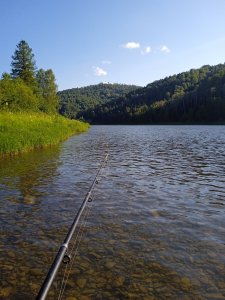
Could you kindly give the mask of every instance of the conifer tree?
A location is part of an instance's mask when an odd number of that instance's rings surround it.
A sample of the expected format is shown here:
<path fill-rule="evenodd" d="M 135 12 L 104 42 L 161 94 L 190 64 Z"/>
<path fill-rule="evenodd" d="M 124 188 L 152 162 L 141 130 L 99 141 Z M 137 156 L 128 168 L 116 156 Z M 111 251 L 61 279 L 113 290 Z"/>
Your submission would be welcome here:
<path fill-rule="evenodd" d="M 13 56 L 12 57 L 12 61 L 11 65 L 12 69 L 11 74 L 13 78 L 21 78 L 25 83 L 31 87 L 35 88 L 35 72 L 36 68 L 35 64 L 34 55 L 32 52 L 32 50 L 29 46 L 27 42 L 23 40 L 21 40 L 17 45 L 17 47 Z"/>

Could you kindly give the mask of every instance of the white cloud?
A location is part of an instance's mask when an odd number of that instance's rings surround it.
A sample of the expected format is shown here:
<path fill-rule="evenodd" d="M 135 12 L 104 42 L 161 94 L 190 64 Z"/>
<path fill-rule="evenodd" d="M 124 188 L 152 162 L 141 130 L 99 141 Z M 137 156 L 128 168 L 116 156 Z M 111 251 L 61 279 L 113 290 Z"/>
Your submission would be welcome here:
<path fill-rule="evenodd" d="M 136 42 L 129 42 L 125 44 L 124 43 L 123 47 L 129 49 L 135 49 L 140 48 L 140 44 Z"/>
<path fill-rule="evenodd" d="M 151 47 L 150 46 L 146 46 L 144 50 L 141 51 L 141 54 L 144 55 L 149 54 L 151 51 Z"/>
<path fill-rule="evenodd" d="M 106 76 L 107 75 L 107 71 L 106 71 L 99 67 L 93 67 L 95 77 L 96 76 Z"/>
<path fill-rule="evenodd" d="M 109 60 L 104 60 L 103 59 L 102 64 L 110 65 L 112 62 Z"/>
<path fill-rule="evenodd" d="M 169 53 L 172 51 L 165 45 L 164 45 L 160 47 L 160 51 L 164 53 Z"/>

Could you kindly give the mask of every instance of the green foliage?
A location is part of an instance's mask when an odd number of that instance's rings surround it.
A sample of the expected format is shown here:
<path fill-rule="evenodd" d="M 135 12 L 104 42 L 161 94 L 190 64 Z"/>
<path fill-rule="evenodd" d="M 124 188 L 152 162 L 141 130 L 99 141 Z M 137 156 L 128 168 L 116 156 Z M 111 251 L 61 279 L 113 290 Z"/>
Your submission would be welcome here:
<path fill-rule="evenodd" d="M 55 82 L 55 77 L 53 71 L 50 69 L 46 71 L 42 69 L 35 73 L 36 69 L 33 51 L 24 40 L 20 41 L 14 54 L 12 64 L 12 71 L 11 75 L 4 72 L 0 81 L 0 111 L 33 111 L 37 111 L 39 110 L 49 114 L 55 114 L 58 112 L 59 104 L 57 93 L 57 86 Z"/>
<path fill-rule="evenodd" d="M 42 69 L 39 69 L 36 75 L 37 85 L 38 83 L 39 92 L 42 97 L 42 102 L 40 107 L 41 111 L 52 114 L 56 113 L 58 110 L 59 104 L 59 100 L 57 94 L 57 86 L 55 82 L 55 77 L 53 71 L 50 69 L 46 71 Z"/>
<path fill-rule="evenodd" d="M 83 118 L 83 114 L 88 110 L 93 111 L 97 105 L 101 105 L 105 103 L 116 99 L 138 88 L 138 87 L 134 85 L 116 84 L 107 84 L 101 83 L 97 85 L 93 85 L 81 88 L 75 88 L 62 91 L 58 93 L 60 100 L 60 107 L 61 105 L 60 112 L 61 114 L 70 118 Z"/>
<path fill-rule="evenodd" d="M 31 49 L 26 41 L 22 40 L 18 43 L 18 44 L 14 54 L 12 57 L 12 61 L 11 66 L 12 66 L 12 70 L 11 74 L 13 78 L 20 78 L 29 86 L 34 88 L 36 84 L 35 79 L 35 69 L 36 69 L 35 65 L 34 54 L 32 53 L 32 49 Z"/>
<path fill-rule="evenodd" d="M 3 73 L 0 83 L 0 158 L 4 156 L 45 146 L 55 144 L 73 134 L 82 132 L 88 129 L 89 125 L 85 123 L 73 120 L 69 120 L 57 114 L 58 106 L 57 86 L 55 82 L 55 77 L 52 70 L 45 71 L 41 68 L 35 76 L 35 65 L 34 56 L 31 49 L 25 41 L 21 41 L 18 45 L 13 57 L 11 74 Z"/>
<path fill-rule="evenodd" d="M 199 69 L 191 69 L 190 71 L 167 77 L 164 79 L 155 81 L 145 87 L 133 91 L 118 99 L 107 102 L 83 113 L 84 119 L 90 120 L 94 123 L 178 123 L 202 123 L 225 122 L 225 64 L 220 64 L 215 66 L 210 66 L 206 65 Z"/>
<path fill-rule="evenodd" d="M 20 113 L 2 112 L 0 115 L 0 157 L 10 154 L 15 154 L 23 151 L 27 151 L 32 149 L 55 144 L 59 142 L 76 133 L 79 133 L 87 130 L 89 126 L 88 124 L 75 120 L 70 120 L 58 115 L 54 115 L 50 116 L 43 113 Z"/>
<path fill-rule="evenodd" d="M 19 78 L 15 79 L 12 79 L 9 74 L 4 74 L 2 80 L 0 80 L 0 111 L 38 111 L 40 99 L 33 91 L 30 87 L 25 84 L 24 81 Z"/>

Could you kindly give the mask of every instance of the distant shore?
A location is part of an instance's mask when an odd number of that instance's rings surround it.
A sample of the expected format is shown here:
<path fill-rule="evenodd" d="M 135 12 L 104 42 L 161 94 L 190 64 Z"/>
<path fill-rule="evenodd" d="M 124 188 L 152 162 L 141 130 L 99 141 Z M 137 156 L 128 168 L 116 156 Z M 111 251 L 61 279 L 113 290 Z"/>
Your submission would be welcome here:
<path fill-rule="evenodd" d="M 200 123 L 195 122 L 191 123 L 192 122 L 186 123 L 154 123 L 135 123 L 129 122 L 131 123 L 91 123 L 91 125 L 100 125 L 104 126 L 109 125 L 125 125 L 123 126 L 130 125 L 143 125 L 141 126 L 148 125 L 156 126 L 159 125 L 179 125 L 177 126 L 194 125 L 202 126 L 209 125 L 225 125 L 225 122 L 213 122 L 209 123 L 199 122 Z"/>

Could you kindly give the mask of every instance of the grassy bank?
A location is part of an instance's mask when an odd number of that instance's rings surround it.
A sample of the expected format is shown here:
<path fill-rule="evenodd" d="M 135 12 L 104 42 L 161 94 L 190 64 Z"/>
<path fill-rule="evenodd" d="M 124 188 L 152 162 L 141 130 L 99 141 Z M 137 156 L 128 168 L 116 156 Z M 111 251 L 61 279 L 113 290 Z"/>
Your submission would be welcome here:
<path fill-rule="evenodd" d="M 0 157 L 4 156 L 18 153 L 31 150 L 32 149 L 44 147 L 44 146 L 56 144 L 74 134 L 84 132 L 89 128 L 89 124 L 74 120 L 70 120 L 60 116 L 52 116 L 41 113 L 15 113 L 5 112 L 0 114 Z"/>

